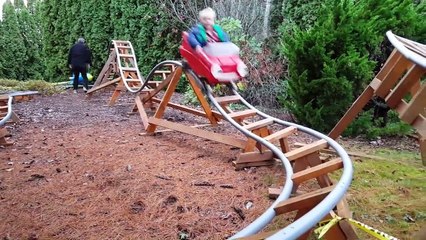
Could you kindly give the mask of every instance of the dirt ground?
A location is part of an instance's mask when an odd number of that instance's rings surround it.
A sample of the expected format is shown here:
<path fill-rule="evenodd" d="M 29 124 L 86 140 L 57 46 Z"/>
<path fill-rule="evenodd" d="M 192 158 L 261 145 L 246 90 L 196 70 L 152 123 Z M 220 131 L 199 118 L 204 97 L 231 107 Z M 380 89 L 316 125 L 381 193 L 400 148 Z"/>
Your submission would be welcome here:
<path fill-rule="evenodd" d="M 18 124 L 9 127 L 14 145 L 0 148 L 0 238 L 7 239 L 222 239 L 230 236 L 249 224 L 269 207 L 272 202 L 267 196 L 267 187 L 280 185 L 284 180 L 284 175 L 281 167 L 264 167 L 235 171 L 231 163 L 240 151 L 229 146 L 176 132 L 166 132 L 152 136 L 140 135 L 144 132 L 138 115 L 128 115 L 133 100 L 130 95 L 121 97 L 117 105 L 110 107 L 106 105 L 110 92 L 95 95 L 91 100 L 85 100 L 83 93 L 75 94 L 68 92 L 49 97 L 37 97 L 29 102 L 18 103 L 13 106 L 21 119 Z M 176 121 L 188 121 L 194 124 L 206 123 L 172 111 L 167 113 L 166 118 Z M 227 131 L 231 134 L 237 134 L 225 126 L 219 127 L 218 131 Z"/>

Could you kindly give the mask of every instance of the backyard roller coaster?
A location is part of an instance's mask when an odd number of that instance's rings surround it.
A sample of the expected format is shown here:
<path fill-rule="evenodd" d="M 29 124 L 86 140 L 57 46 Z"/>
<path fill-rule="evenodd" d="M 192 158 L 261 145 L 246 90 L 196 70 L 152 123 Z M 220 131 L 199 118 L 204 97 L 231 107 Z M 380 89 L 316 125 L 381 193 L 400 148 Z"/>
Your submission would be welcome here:
<path fill-rule="evenodd" d="M 196 74 L 191 66 L 196 56 L 189 63 L 177 61 L 164 61 L 155 66 L 144 80 L 138 70 L 133 48 L 128 41 L 113 41 L 109 58 L 92 89 L 88 92 L 88 96 L 108 86 L 116 86 L 109 105 L 113 105 L 121 91 L 135 92 L 135 103 L 132 110 L 139 113 L 144 127 L 148 134 L 154 134 L 158 127 L 166 128 L 229 145 L 241 149 L 241 153 L 233 163 L 236 169 L 277 164 L 281 164 L 286 177 L 283 186 L 276 195 L 276 200 L 259 218 L 233 236 L 232 239 L 306 239 L 319 221 L 336 216 L 351 217 L 345 199 L 345 194 L 351 182 L 353 169 L 348 155 L 339 144 L 327 136 L 308 128 L 272 117 L 258 110 L 242 98 L 234 81 L 239 79 L 244 72 L 238 59 L 233 56 L 213 62 L 215 64 L 221 64 L 219 74 L 205 76 L 198 65 Z M 199 128 L 199 126 L 189 126 L 163 119 L 167 107 L 172 108 L 205 118 L 212 127 L 225 120 L 242 133 L 243 137 L 230 136 Z M 171 102 L 171 98 L 184 75 L 200 104 L 201 110 Z M 347 222 L 342 221 L 327 232 L 326 239 L 356 239 L 355 233 Z M 294 220 L 290 225 L 271 232 L 261 232 L 275 217 L 290 212 L 297 212 Z M 295 149 L 289 138 L 298 131 L 311 135 L 314 141 Z M 317 181 L 318 189 L 299 195 L 297 190 L 300 185 L 313 179 Z M 320 157 L 320 149 L 332 148 L 338 153 L 336 158 L 325 161 Z M 223 76 L 221 69 L 233 69 L 237 72 L 232 79 L 212 79 L 212 77 Z M 228 94 L 219 96 L 213 93 L 212 86 L 217 83 L 227 89 Z M 189 58 L 192 52 L 185 43 L 179 48 L 184 58 Z M 335 182 L 330 179 L 329 174 L 342 168 L 339 181 Z M 239 111 L 232 110 L 231 104 L 239 104 Z M 218 69 L 217 65 L 213 68 L 204 62 L 206 69 Z M 232 67 L 232 63 L 238 66 Z"/>
<path fill-rule="evenodd" d="M 242 150 L 233 163 L 236 169 L 281 164 L 286 177 L 280 190 L 270 188 L 270 196 L 274 195 L 276 199 L 268 209 L 258 218 L 246 227 L 234 235 L 230 239 L 307 239 L 311 234 L 313 229 L 320 221 L 336 217 L 351 218 L 345 196 L 352 179 L 353 169 L 351 160 L 343 148 L 333 140 L 334 134 L 330 137 L 306 127 L 272 117 L 258 110 L 241 97 L 235 82 L 239 80 L 238 71 L 232 80 L 216 79 L 221 74 L 208 74 L 205 70 L 217 70 L 204 61 L 194 65 L 195 56 L 192 50 L 188 48 L 184 41 L 180 49 L 182 56 L 191 61 L 164 61 L 155 66 L 144 80 L 137 69 L 136 59 L 130 42 L 122 41 L 114 41 L 109 58 L 93 88 L 88 92 L 89 96 L 95 92 L 108 86 L 117 85 L 109 105 L 114 103 L 120 91 L 126 90 L 135 93 L 135 103 L 132 110 L 139 113 L 144 128 L 148 134 L 156 133 L 158 126 L 229 145 Z M 198 126 L 189 126 L 163 119 L 165 112 L 168 107 L 206 118 L 211 126 L 215 126 L 223 120 L 228 122 L 245 137 L 230 136 L 203 129 Z M 200 104 L 201 110 L 170 102 L 179 82 L 183 79 L 187 80 Z M 357 239 L 355 232 L 347 221 L 341 221 L 326 233 L 325 239 Z M 263 231 L 274 218 L 289 212 L 296 212 L 293 223 L 272 231 Z M 291 135 L 299 132 L 304 132 L 312 137 L 313 141 L 302 145 L 291 143 Z M 300 185 L 313 180 L 317 181 L 318 188 L 303 194 L 297 191 Z M 327 148 L 333 148 L 336 154 L 335 158 L 324 159 L 319 153 Z M 216 83 L 227 89 L 227 94 L 218 95 L 211 89 Z M 339 181 L 332 181 L 329 175 L 338 170 Z M 238 61 L 228 59 L 222 62 L 238 65 Z M 233 110 L 232 104 L 238 104 L 238 111 Z M 424 93 L 424 85 L 420 91 L 415 92 Z M 424 66 L 420 65 L 422 72 L 424 74 Z M 414 66 L 405 64 L 405 68 Z M 395 36 L 388 32 L 388 37 Z M 390 58 L 395 58 L 395 52 Z M 424 128 L 424 123 L 419 124 Z"/>

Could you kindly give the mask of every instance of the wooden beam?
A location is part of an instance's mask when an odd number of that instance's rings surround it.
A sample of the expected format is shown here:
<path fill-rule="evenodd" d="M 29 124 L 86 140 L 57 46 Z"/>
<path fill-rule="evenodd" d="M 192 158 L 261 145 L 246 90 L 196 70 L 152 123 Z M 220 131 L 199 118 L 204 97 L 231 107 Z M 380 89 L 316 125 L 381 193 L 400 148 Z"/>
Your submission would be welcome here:
<path fill-rule="evenodd" d="M 171 76 L 171 80 L 165 93 L 162 100 L 157 109 L 156 113 L 154 114 L 154 118 L 160 119 L 163 115 L 168 104 L 174 92 L 181 77 L 182 73 L 182 67 L 178 67 L 170 76 Z M 155 131 L 156 127 L 155 125 L 150 124 L 146 130 L 151 133 Z"/>
<path fill-rule="evenodd" d="M 271 135 L 265 137 L 264 139 L 268 141 L 272 142 L 276 140 L 281 140 L 279 139 L 285 138 L 293 134 L 297 131 L 297 128 L 293 126 L 289 126 L 291 127 L 287 127 L 276 132 L 271 134 Z"/>
<path fill-rule="evenodd" d="M 400 56 L 400 57 L 383 79 L 381 79 L 382 81 L 381 85 L 379 87 L 375 92 L 376 95 L 382 97 L 384 100 L 386 97 L 405 71 L 413 65 L 413 63 L 403 56 Z"/>
<path fill-rule="evenodd" d="M 374 94 L 374 89 L 370 86 L 369 85 L 352 105 L 342 118 L 339 121 L 331 131 L 328 135 L 329 137 L 333 139 L 337 139 L 341 134 L 349 125 L 362 110 L 363 108 L 373 96 Z"/>
<path fill-rule="evenodd" d="M 161 119 L 154 118 L 150 117 L 149 120 L 150 127 L 152 125 L 164 127 L 170 129 L 195 136 L 203 138 L 221 143 L 236 147 L 243 149 L 246 145 L 246 141 L 239 139 L 216 133 L 200 129 L 193 128 L 191 127 Z"/>
<path fill-rule="evenodd" d="M 112 61 L 113 63 L 116 59 L 116 55 L 115 51 L 111 51 L 105 64 L 98 76 L 98 77 L 93 86 L 93 87 L 97 87 L 97 86 L 102 84 L 106 79 L 111 71 L 113 70 Z"/>
<path fill-rule="evenodd" d="M 406 123 L 411 124 L 415 121 L 418 116 L 418 115 L 423 113 L 426 106 L 426 84 L 424 83 L 419 91 L 417 91 L 416 95 L 412 98 L 408 104 L 408 105 L 400 114 L 400 116 L 401 120 L 405 121 Z"/>
<path fill-rule="evenodd" d="M 426 71 L 426 69 L 423 68 L 418 65 L 413 65 L 409 70 L 399 82 L 395 88 L 392 91 L 385 99 L 387 104 L 390 108 L 394 109 L 405 95 L 412 90 L 413 85 L 414 85 L 419 81 L 421 77 Z"/>
<path fill-rule="evenodd" d="M 91 94 L 94 92 L 111 85 L 117 83 L 121 81 L 121 77 L 119 77 L 117 78 L 112 80 L 101 84 L 99 86 L 93 87 L 92 88 L 88 90 L 86 94 L 90 95 Z"/>
<path fill-rule="evenodd" d="M 237 161 L 235 161 L 239 164 L 242 163 L 246 163 L 264 161 L 268 161 L 273 159 L 274 158 L 274 154 L 270 151 L 265 151 L 264 153 L 256 152 L 240 153 L 240 154 Z"/>
<path fill-rule="evenodd" d="M 211 124 L 216 125 L 218 121 L 217 120 L 214 116 L 211 109 L 209 104 L 206 100 L 203 94 L 201 89 L 198 86 L 195 79 L 194 78 L 191 74 L 187 74 L 185 71 L 185 76 L 186 76 L 198 100 L 205 113 Z"/>
<path fill-rule="evenodd" d="M 154 90 L 150 92 L 145 96 L 142 99 L 144 103 L 148 101 L 155 96 L 157 96 L 155 95 L 164 89 L 164 88 L 168 86 L 171 80 L 173 79 L 174 75 L 175 74 L 170 74 L 165 80 L 161 81 L 161 82 Z"/>
<path fill-rule="evenodd" d="M 287 153 L 285 153 L 285 156 L 291 161 L 295 160 L 301 157 L 306 156 L 310 154 L 325 148 L 328 147 L 328 144 L 326 140 L 322 139 L 317 141 L 299 148 L 293 150 Z"/>
<path fill-rule="evenodd" d="M 145 130 L 146 130 L 149 124 L 148 119 L 148 117 L 145 111 L 145 110 L 144 106 L 140 97 L 140 94 L 138 94 L 135 99 L 135 103 L 138 109 L 139 114 L 141 118 L 142 122 L 143 125 Z"/>
<path fill-rule="evenodd" d="M 246 109 L 246 110 L 235 112 L 229 113 L 228 116 L 234 119 L 238 120 L 243 119 L 247 117 L 255 116 L 257 113 L 257 111 L 252 109 Z"/>
<path fill-rule="evenodd" d="M 292 179 L 295 184 L 299 184 L 303 182 L 311 179 L 316 178 L 331 172 L 342 168 L 343 167 L 343 163 L 341 159 L 334 159 L 322 164 L 312 167 L 306 169 L 302 171 L 295 173 L 292 177 Z"/>
<path fill-rule="evenodd" d="M 122 79 L 120 77 L 120 80 L 117 85 L 114 91 L 112 96 L 111 97 L 108 105 L 111 106 L 113 106 L 117 100 L 121 92 L 124 88 L 124 83 Z"/>
<path fill-rule="evenodd" d="M 226 104 L 239 102 L 242 99 L 237 95 L 232 95 L 230 96 L 216 97 L 215 100 L 220 104 L 226 105 Z"/>
<path fill-rule="evenodd" d="M 286 213 L 301 209 L 307 209 L 305 208 L 311 209 L 315 206 L 319 204 L 334 188 L 334 186 L 330 186 L 330 187 L 318 189 L 318 190 L 297 196 L 286 200 L 276 205 L 274 209 L 277 215 Z"/>
<path fill-rule="evenodd" d="M 207 119 L 207 116 L 205 112 L 198 110 L 182 105 L 169 102 L 167 105 L 169 107 L 183 111 L 197 116 L 206 117 Z M 216 111 L 212 111 L 212 113 L 216 118 L 220 119 L 224 119 L 224 118 L 220 113 Z M 153 97 L 151 100 L 156 103 L 161 103 L 161 99 L 160 99 Z"/>
<path fill-rule="evenodd" d="M 243 128 L 244 128 L 251 131 L 257 129 L 265 127 L 270 125 L 274 123 L 274 120 L 271 118 L 267 118 L 265 119 L 251 123 L 248 124 L 243 126 Z"/>

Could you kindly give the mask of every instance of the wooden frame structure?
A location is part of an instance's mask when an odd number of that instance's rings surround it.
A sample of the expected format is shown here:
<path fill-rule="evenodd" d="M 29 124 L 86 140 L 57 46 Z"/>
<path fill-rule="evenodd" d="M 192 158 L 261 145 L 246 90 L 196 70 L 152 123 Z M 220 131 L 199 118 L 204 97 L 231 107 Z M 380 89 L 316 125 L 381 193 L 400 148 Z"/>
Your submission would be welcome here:
<path fill-rule="evenodd" d="M 380 71 L 332 130 L 329 134 L 331 138 L 336 139 L 362 110 L 369 100 L 376 96 L 382 98 L 391 109 L 395 109 L 398 113 L 401 120 L 411 125 L 416 129 L 419 136 L 420 151 L 422 157 L 423 165 L 426 165 L 426 83 L 421 79 L 425 77 L 426 71 L 426 45 L 421 44 L 392 34 L 388 31 L 387 36 L 395 48 Z"/>
<path fill-rule="evenodd" d="M 97 78 L 92 88 L 87 93 L 87 98 L 91 97 L 93 93 L 111 86 L 116 86 L 108 104 L 110 106 L 115 104 L 122 91 L 129 91 L 135 93 L 140 91 L 143 86 L 144 80 L 139 70 L 134 49 L 130 41 L 113 40 L 111 46 L 109 56 L 103 68 Z M 173 66 L 169 66 L 171 70 L 159 70 L 155 72 L 155 75 L 160 75 L 164 80 L 173 70 L 174 72 Z"/>
<path fill-rule="evenodd" d="M 132 45 L 129 41 L 113 40 L 112 43 L 112 47 L 110 50 L 110 54 L 106 63 L 100 73 L 92 88 L 87 93 L 87 97 L 90 98 L 93 93 L 109 86 L 116 85 L 109 102 L 109 106 L 114 105 L 122 91 L 136 92 L 143 86 L 143 79 L 139 71 L 134 50 Z"/>
<path fill-rule="evenodd" d="M 225 144 L 241 149 L 241 152 L 234 163 L 236 171 L 248 167 L 266 166 L 276 164 L 277 160 L 274 154 L 252 138 L 241 139 L 202 129 L 198 129 L 197 126 L 189 126 L 163 119 L 164 113 L 168 107 L 206 118 L 210 125 L 215 126 L 222 120 L 230 117 L 242 127 L 267 141 L 276 143 L 288 159 L 292 162 L 294 173 L 293 180 L 295 184 L 293 191 L 295 193 L 300 185 L 307 181 L 314 179 L 319 183 L 320 189 L 288 199 L 275 207 L 277 215 L 297 210 L 296 219 L 307 213 L 327 196 L 334 188 L 334 184 L 328 175 L 344 166 L 339 158 L 324 162 L 320 157 L 319 151 L 328 147 L 327 141 L 321 139 L 299 148 L 291 149 L 288 138 L 298 131 L 296 127 L 290 126 L 274 132 L 272 125 L 276 123 L 272 117 L 267 117 L 259 120 L 260 117 L 256 109 L 247 109 L 240 111 L 232 111 L 230 104 L 244 101 L 239 95 L 217 96 L 213 99 L 225 110 L 227 117 L 219 112 L 212 110 L 208 101 L 200 86 L 200 81 L 181 66 L 176 66 L 174 71 L 163 80 L 151 89 L 145 89 L 139 92 L 135 99 L 133 111 L 138 111 L 147 134 L 154 134 L 158 127 L 162 127 Z M 171 102 L 172 96 L 183 74 L 188 81 L 200 104 L 202 110 L 193 109 L 176 103 Z M 357 239 L 356 235 L 349 223 L 343 221 L 331 229 L 325 238 L 329 239 Z M 344 198 L 336 207 L 335 211 L 331 211 L 327 218 L 331 218 L 335 214 L 345 217 L 351 217 L 346 200 Z M 247 239 L 262 239 L 275 233 L 271 232 L 252 236 Z M 270 195 L 281 192 L 279 189 L 270 189 Z M 308 232 L 299 239 L 307 239 L 312 232 Z M 164 90 L 161 98 L 158 93 Z M 147 114 L 154 111 L 152 115 Z"/>

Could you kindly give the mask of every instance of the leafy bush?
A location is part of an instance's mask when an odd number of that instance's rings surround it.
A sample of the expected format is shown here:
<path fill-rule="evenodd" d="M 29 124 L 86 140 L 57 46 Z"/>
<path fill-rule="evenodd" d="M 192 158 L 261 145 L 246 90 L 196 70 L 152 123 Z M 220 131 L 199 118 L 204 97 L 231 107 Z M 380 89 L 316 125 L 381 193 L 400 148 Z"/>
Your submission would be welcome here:
<path fill-rule="evenodd" d="M 12 88 L 18 86 L 20 83 L 20 81 L 11 79 L 0 79 L 0 85 L 1 87 Z"/>
<path fill-rule="evenodd" d="M 53 84 L 42 80 L 30 80 L 28 81 L 20 82 L 18 86 L 17 85 L 16 90 L 21 91 L 38 91 L 40 94 L 45 95 L 53 95 L 53 94 L 62 92 L 62 89 L 61 89 Z"/>
<path fill-rule="evenodd" d="M 375 55 L 380 55 L 380 44 L 383 40 L 385 31 L 391 28 L 396 33 L 416 34 L 409 28 L 418 29 L 425 20 L 416 11 L 411 0 L 398 1 L 394 0 L 370 0 L 359 2 L 347 0 L 330 0 L 318 5 L 313 14 L 319 14 L 317 20 L 310 24 L 302 24 L 303 20 L 298 18 L 304 8 L 299 9 L 294 18 L 289 20 L 299 24 L 285 26 L 282 35 L 283 44 L 281 51 L 289 61 L 289 100 L 285 102 L 285 106 L 289 109 L 300 123 L 323 132 L 329 131 L 339 119 L 357 96 L 361 93 L 365 86 L 372 79 L 374 67 L 379 63 L 373 61 Z"/>
<path fill-rule="evenodd" d="M 353 136 L 363 135 L 369 139 L 375 139 L 378 137 L 401 136 L 407 135 L 413 133 L 413 129 L 410 125 L 403 122 L 399 119 L 397 112 L 393 111 L 389 111 L 388 115 L 388 119 L 389 123 L 384 127 L 380 127 L 380 120 L 377 119 L 373 122 L 373 108 L 360 114 L 357 119 L 353 121 L 345 131 L 344 130 L 343 136 L 348 136 L 355 137 Z"/>

